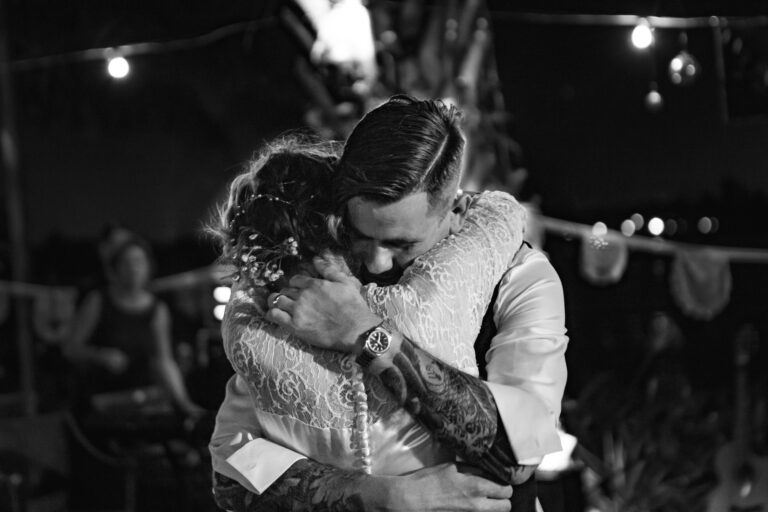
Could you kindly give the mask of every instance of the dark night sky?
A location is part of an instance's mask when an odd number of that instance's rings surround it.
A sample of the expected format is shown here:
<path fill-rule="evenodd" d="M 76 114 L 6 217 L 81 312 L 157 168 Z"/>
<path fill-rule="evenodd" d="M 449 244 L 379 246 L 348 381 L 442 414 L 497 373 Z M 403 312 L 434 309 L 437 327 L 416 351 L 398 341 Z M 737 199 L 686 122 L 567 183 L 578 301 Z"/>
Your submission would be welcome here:
<path fill-rule="evenodd" d="M 158 242 L 195 234 L 226 184 L 261 141 L 285 130 L 299 127 L 309 101 L 292 72 L 297 46 L 277 21 L 265 20 L 259 28 L 207 46 L 133 58 L 131 77 L 120 83 L 107 78 L 102 62 L 70 62 L 13 74 L 20 142 L 27 229 L 33 245 L 52 237 L 91 239 L 107 219 L 121 221 Z M 713 214 L 704 207 L 731 212 L 720 197 L 752 197 L 752 212 L 765 213 L 768 185 L 768 116 L 741 116 L 724 124 L 719 118 L 713 74 L 712 41 L 707 30 L 690 31 L 688 44 L 703 66 L 700 82 L 684 90 L 670 85 L 662 68 L 676 50 L 676 36 L 662 33 L 656 56 L 661 93 L 667 98 L 665 111 L 652 115 L 641 105 L 655 62 L 628 47 L 628 28 L 533 25 L 516 22 L 499 15 L 494 21 L 497 59 L 507 104 L 513 115 L 511 132 L 523 146 L 533 188 L 544 197 L 544 212 L 586 222 L 598 215 L 625 215 L 636 209 L 660 208 L 677 215 Z M 15 60 L 95 47 L 192 37 L 226 24 L 274 15 L 275 5 L 253 1 L 55 2 L 7 0 L 11 59 Z M 756 246 L 759 237 L 723 224 L 723 242 Z M 741 14 L 759 12 L 759 2 L 740 11 L 724 11 L 710 2 L 710 12 Z M 621 9 L 611 2 L 612 13 L 654 14 L 630 4 Z M 585 12 L 609 12 L 595 6 L 581 3 Z M 522 3 L 515 8 L 522 11 L 542 9 Z M 558 8 L 577 13 L 576 7 L 564 2 Z M 654 13 L 681 16 L 677 8 Z M 723 180 L 734 182 L 724 193 Z"/>

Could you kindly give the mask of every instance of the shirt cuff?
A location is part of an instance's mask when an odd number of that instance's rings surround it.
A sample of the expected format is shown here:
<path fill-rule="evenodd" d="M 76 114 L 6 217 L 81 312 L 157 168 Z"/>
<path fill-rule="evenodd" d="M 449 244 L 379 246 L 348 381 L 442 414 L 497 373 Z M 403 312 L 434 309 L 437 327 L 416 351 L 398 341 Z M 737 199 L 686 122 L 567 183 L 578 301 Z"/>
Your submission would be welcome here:
<path fill-rule="evenodd" d="M 228 463 L 247 479 L 260 495 L 271 485 L 292 465 L 297 461 L 307 457 L 265 439 L 259 438 L 249 442 L 226 459 Z"/>
<path fill-rule="evenodd" d="M 543 403 L 530 394 L 516 387 L 490 382 L 486 382 L 496 402 L 498 412 L 508 437 L 510 444 L 519 463 L 532 464 L 538 463 L 544 455 L 563 450 L 556 429 L 556 421 L 551 417 Z"/>

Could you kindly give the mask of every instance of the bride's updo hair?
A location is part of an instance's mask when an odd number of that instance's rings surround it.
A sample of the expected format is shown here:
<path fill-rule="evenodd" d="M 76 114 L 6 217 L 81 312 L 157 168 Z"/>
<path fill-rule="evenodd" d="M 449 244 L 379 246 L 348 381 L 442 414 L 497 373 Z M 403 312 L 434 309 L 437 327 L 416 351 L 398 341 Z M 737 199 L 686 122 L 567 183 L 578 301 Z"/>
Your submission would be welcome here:
<path fill-rule="evenodd" d="M 244 280 L 248 286 L 276 288 L 285 274 L 291 274 L 298 263 L 309 260 L 324 250 L 342 251 L 338 236 L 339 220 L 332 201 L 331 188 L 339 147 L 332 143 L 321 143 L 294 136 L 279 139 L 265 146 L 248 165 L 246 170 L 232 181 L 227 200 L 219 206 L 216 222 L 209 230 L 220 244 L 222 262 L 235 267 L 231 276 L 234 281 Z"/>

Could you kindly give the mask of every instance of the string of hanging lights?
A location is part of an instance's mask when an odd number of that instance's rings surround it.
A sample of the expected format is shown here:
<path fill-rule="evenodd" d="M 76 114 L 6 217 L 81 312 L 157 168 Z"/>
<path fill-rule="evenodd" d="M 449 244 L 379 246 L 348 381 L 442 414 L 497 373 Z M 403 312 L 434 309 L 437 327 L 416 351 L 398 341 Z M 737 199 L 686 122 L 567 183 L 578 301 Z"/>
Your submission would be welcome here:
<path fill-rule="evenodd" d="M 727 29 L 744 29 L 768 26 L 768 16 L 731 17 L 717 16 L 682 17 L 629 15 L 625 14 L 564 14 L 505 12 L 493 11 L 491 16 L 500 20 L 539 24 L 610 26 L 632 27 L 629 37 L 632 46 L 639 51 L 653 51 L 656 29 L 672 29 L 681 30 L 679 38 L 680 51 L 667 63 L 667 77 L 672 84 L 683 87 L 689 86 L 695 83 L 702 70 L 702 65 L 688 48 L 688 30 L 710 28 L 716 45 L 722 45 L 722 30 Z M 105 62 L 107 71 L 114 79 L 124 79 L 130 72 L 129 58 L 133 56 L 186 50 L 208 45 L 236 34 L 273 25 L 278 21 L 275 16 L 263 19 L 245 21 L 219 27 L 207 33 L 187 38 L 166 41 L 133 43 L 101 48 L 95 48 L 52 55 L 15 60 L 10 63 L 10 70 L 20 72 L 74 62 L 95 60 Z M 653 113 L 663 109 L 664 99 L 660 92 L 658 78 L 652 76 L 644 99 L 645 107 Z M 337 34 L 339 26 L 334 26 L 332 30 L 326 30 L 321 26 L 323 18 L 337 22 L 341 15 L 330 15 L 346 9 L 328 7 L 328 12 L 310 16 L 316 26 L 318 34 L 326 33 Z M 714 69 L 722 91 L 725 81 L 722 48 L 716 48 Z M 366 8 L 356 0 L 347 0 L 339 5 L 353 11 L 351 3 L 360 10 Z M 341 51 L 326 47 L 324 51 L 328 56 Z M 326 46 L 333 41 L 318 37 Z"/>

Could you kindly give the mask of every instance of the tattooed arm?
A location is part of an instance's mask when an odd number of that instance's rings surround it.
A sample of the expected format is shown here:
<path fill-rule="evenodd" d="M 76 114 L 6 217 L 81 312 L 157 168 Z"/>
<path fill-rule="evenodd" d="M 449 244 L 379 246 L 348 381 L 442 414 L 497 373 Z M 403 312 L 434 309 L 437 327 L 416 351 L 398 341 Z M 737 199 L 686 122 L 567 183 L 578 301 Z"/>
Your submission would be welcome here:
<path fill-rule="evenodd" d="M 276 481 L 260 495 L 251 492 L 234 480 L 215 472 L 213 476 L 213 487 L 215 503 L 223 510 L 238 512 L 253 512 L 267 510 L 281 510 L 297 512 L 331 511 L 339 512 L 391 511 L 395 510 L 403 512 L 451 511 L 508 511 L 512 488 L 494 483 L 481 477 L 460 472 L 456 464 L 443 464 L 416 471 L 405 476 L 373 476 L 351 471 L 343 470 L 305 459 L 296 462 Z"/>
<path fill-rule="evenodd" d="M 214 494 L 218 505 L 224 509 L 239 512 L 248 512 L 256 510 L 292 510 L 296 511 L 323 510 L 393 510 L 427 512 L 431 510 L 445 511 L 508 510 L 512 487 L 498 484 L 479 476 L 461 473 L 456 464 L 444 464 L 419 470 L 400 477 L 372 476 L 340 469 L 307 459 L 283 446 L 275 444 L 265 438 L 243 379 L 233 376 L 227 384 L 225 397 L 216 416 L 216 426 L 209 445 L 214 476 Z"/>
<path fill-rule="evenodd" d="M 374 478 L 361 473 L 341 470 L 305 459 L 296 462 L 274 483 L 260 495 L 248 491 L 240 483 L 217 472 L 213 473 L 213 489 L 215 502 L 221 509 L 242 512 L 265 510 L 317 511 L 323 510 L 346 511 L 357 511 L 370 510 L 372 505 L 363 500 L 363 494 L 368 501 L 372 501 L 374 488 L 369 488 Z"/>
<path fill-rule="evenodd" d="M 387 356 L 377 359 L 370 367 L 370 371 L 378 373 L 381 380 L 401 405 L 435 434 L 440 441 L 449 446 L 469 462 L 479 467 L 500 482 L 507 482 L 516 485 L 525 482 L 535 471 L 536 465 L 518 465 L 505 430 L 502 426 L 493 396 L 487 386 L 479 379 L 454 368 L 433 356 L 409 340 L 395 333 L 392 347 Z"/>

